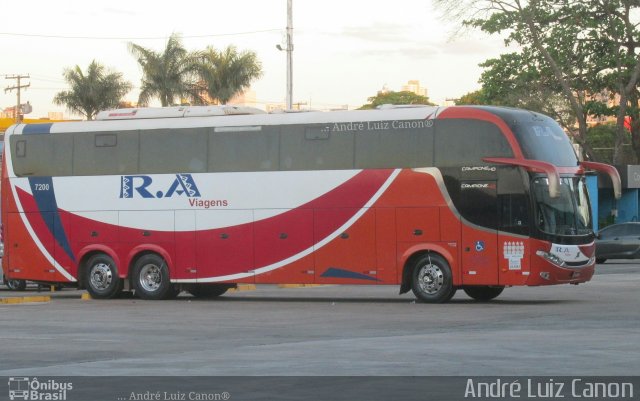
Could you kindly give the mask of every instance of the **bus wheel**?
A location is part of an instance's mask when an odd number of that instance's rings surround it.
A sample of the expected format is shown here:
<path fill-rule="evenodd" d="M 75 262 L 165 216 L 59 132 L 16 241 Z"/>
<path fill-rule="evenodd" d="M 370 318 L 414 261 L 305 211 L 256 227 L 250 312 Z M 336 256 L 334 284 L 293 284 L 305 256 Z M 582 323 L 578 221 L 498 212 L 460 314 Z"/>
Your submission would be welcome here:
<path fill-rule="evenodd" d="M 118 296 L 122 290 L 123 286 L 123 282 L 119 277 L 115 261 L 109 256 L 105 254 L 97 254 L 88 259 L 86 266 L 86 288 L 92 298 L 99 299 L 110 299 Z"/>
<path fill-rule="evenodd" d="M 167 265 L 162 257 L 156 254 L 146 254 L 139 258 L 134 265 L 132 279 L 136 294 L 143 299 L 155 300 L 172 298 L 173 294 L 177 295 L 173 286 L 170 281 L 169 272 Z"/>
<path fill-rule="evenodd" d="M 488 301 L 493 299 L 500 295 L 503 291 L 505 287 L 497 286 L 469 286 L 463 288 L 464 292 L 470 297 L 478 301 Z"/>
<path fill-rule="evenodd" d="M 15 291 L 24 291 L 26 288 L 26 284 L 27 286 L 26 280 L 18 279 L 10 279 L 6 281 L 6 285 L 10 290 Z"/>
<path fill-rule="evenodd" d="M 602 258 L 596 258 L 596 263 L 599 264 L 604 264 L 606 261 L 606 259 Z"/>
<path fill-rule="evenodd" d="M 412 278 L 412 290 L 415 295 L 420 301 L 430 303 L 441 303 L 448 302 L 455 294 L 457 288 L 453 286 L 453 280 L 451 270 L 447 262 L 441 256 L 434 254 L 425 254 L 417 260 L 414 266 Z"/>
<path fill-rule="evenodd" d="M 200 284 L 189 287 L 188 292 L 192 294 L 195 298 L 215 298 L 220 296 L 227 292 L 229 288 L 234 288 L 237 286 L 234 284 Z"/>

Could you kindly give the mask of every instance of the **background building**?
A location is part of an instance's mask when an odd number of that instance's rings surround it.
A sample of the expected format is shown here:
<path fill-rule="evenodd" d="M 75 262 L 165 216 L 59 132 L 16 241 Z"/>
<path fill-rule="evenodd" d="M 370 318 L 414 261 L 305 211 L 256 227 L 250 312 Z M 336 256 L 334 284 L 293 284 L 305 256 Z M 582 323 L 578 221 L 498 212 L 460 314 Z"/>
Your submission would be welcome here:
<path fill-rule="evenodd" d="M 401 87 L 401 91 L 406 91 L 411 92 L 417 95 L 422 96 L 428 97 L 427 93 L 427 88 L 421 86 L 419 80 L 409 80 L 406 84 Z"/>

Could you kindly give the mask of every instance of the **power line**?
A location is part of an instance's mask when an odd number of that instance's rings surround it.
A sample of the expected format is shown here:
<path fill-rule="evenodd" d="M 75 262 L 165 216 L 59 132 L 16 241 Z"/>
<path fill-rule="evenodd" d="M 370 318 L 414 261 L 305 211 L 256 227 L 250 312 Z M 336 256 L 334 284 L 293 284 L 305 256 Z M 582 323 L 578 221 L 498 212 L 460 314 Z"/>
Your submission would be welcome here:
<path fill-rule="evenodd" d="M 27 37 L 51 39 L 63 39 L 86 40 L 166 40 L 168 36 L 148 37 L 115 37 L 83 36 L 52 35 L 40 34 L 15 33 L 7 32 L 0 32 L 0 36 L 6 36 Z M 267 29 L 263 30 L 248 31 L 240 32 L 199 35 L 180 36 L 185 39 L 192 38 L 220 37 L 223 36 L 234 36 L 255 34 L 273 32 L 279 32 L 283 29 Z"/>
<path fill-rule="evenodd" d="M 67 82 L 61 79 L 52 79 L 40 78 L 33 76 L 32 75 L 31 79 L 37 81 L 47 82 L 52 83 L 65 83 Z"/>

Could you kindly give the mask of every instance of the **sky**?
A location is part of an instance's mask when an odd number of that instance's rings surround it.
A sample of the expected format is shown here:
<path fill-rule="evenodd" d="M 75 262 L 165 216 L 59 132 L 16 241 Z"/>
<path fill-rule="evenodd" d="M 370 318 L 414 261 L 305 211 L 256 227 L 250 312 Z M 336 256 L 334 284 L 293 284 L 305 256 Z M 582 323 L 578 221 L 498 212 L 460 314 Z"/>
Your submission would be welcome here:
<path fill-rule="evenodd" d="M 56 93 L 68 89 L 62 76 L 64 69 L 79 65 L 84 71 L 93 59 L 122 74 L 135 87 L 124 99 L 136 102 L 142 74 L 138 64 L 126 46 L 131 42 L 159 51 L 163 49 L 170 33 L 182 34 L 184 46 L 189 50 L 203 50 L 207 45 L 220 49 L 229 45 L 256 52 L 263 68 L 263 76 L 252 84 L 260 107 L 268 103 L 283 103 L 286 95 L 286 53 L 276 49 L 277 44 L 285 45 L 286 0 L 202 0 L 182 1 L 112 0 L 105 2 L 32 0 L 20 12 L 18 18 L 3 18 L 0 24 L 0 77 L 3 89 L 16 84 L 15 80 L 5 79 L 5 75 L 29 75 L 30 87 L 22 91 L 22 103 L 29 101 L 34 109 L 26 118 L 46 117 L 48 112 L 63 111 L 66 117 L 74 117 L 62 106 L 53 105 L 52 100 Z M 385 86 L 397 91 L 409 80 L 418 80 L 427 89 L 430 100 L 438 104 L 479 88 L 478 80 L 482 71 L 478 64 L 507 51 L 501 38 L 474 31 L 451 37 L 456 25 L 432 7 L 430 0 L 367 1 L 363 0 L 293 0 L 293 103 L 306 102 L 308 107 L 315 109 L 337 108 L 346 105 L 350 108 L 358 108 Z M 4 91 L 0 92 L 0 109 L 16 104 L 16 91 Z"/>

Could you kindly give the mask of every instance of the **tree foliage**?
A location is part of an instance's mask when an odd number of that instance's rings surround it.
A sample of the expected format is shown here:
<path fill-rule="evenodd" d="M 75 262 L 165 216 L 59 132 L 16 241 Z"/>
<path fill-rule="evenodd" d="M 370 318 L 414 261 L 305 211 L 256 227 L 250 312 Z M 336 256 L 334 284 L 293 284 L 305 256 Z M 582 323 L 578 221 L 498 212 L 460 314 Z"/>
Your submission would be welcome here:
<path fill-rule="evenodd" d="M 379 106 L 384 104 L 405 105 L 415 104 L 418 105 L 433 105 L 426 96 L 418 95 L 409 91 L 401 91 L 397 92 L 393 91 L 388 91 L 390 92 L 379 93 L 375 96 L 370 97 L 367 99 L 369 103 L 362 106 L 360 109 L 374 109 Z"/>
<path fill-rule="evenodd" d="M 129 50 L 141 66 L 143 73 L 140 96 L 138 101 L 139 105 L 147 105 L 151 99 L 158 98 L 164 107 L 179 103 L 184 100 L 197 104 L 211 102 L 226 103 L 239 92 L 249 87 L 250 83 L 262 75 L 262 68 L 255 52 L 249 51 L 239 52 L 234 45 L 219 51 L 209 45 L 204 51 L 187 51 L 183 45 L 179 35 L 172 33 L 161 53 L 129 42 Z"/>
<path fill-rule="evenodd" d="M 65 69 L 63 76 L 65 80 L 70 87 L 70 90 L 57 93 L 53 99 L 53 103 L 65 106 L 71 111 L 85 116 L 88 120 L 92 120 L 99 111 L 116 107 L 124 95 L 130 91 L 132 87 L 130 83 L 124 80 L 121 73 L 110 71 L 98 62 L 94 60 L 88 66 L 86 73 L 77 65 L 72 68 Z"/>
<path fill-rule="evenodd" d="M 162 52 L 158 52 L 130 42 L 128 46 L 131 53 L 136 59 L 142 69 L 143 74 L 138 104 L 142 106 L 148 105 L 151 99 L 158 98 L 164 107 L 180 103 L 182 99 L 188 99 L 198 103 L 199 101 L 196 73 L 197 55 L 189 52 L 184 48 L 180 36 L 174 33 L 169 38 Z"/>
<path fill-rule="evenodd" d="M 617 127 L 615 123 L 608 123 L 604 124 L 598 124 L 589 128 L 587 135 L 590 143 L 599 160 L 606 163 L 613 164 L 613 151 L 615 146 Z M 634 163 L 629 159 L 633 158 L 629 151 L 628 151 L 624 151 L 622 159 L 623 163 Z M 622 139 L 626 150 L 631 143 L 631 138 L 627 131 L 627 135 Z"/>
<path fill-rule="evenodd" d="M 524 53 L 506 53 L 495 59 L 489 59 L 480 65 L 485 68 L 479 81 L 482 85 L 485 97 L 491 104 L 522 108 L 542 113 L 551 116 L 557 121 L 569 132 L 574 131 L 575 118 L 569 103 L 561 93 L 561 90 L 550 71 L 546 71 L 543 64 L 537 63 L 536 59 Z"/>
<path fill-rule="evenodd" d="M 469 92 L 460 97 L 460 98 L 455 100 L 455 105 L 498 105 L 491 100 L 487 95 L 483 88 L 475 91 Z"/>
<path fill-rule="evenodd" d="M 516 44 L 521 50 L 484 62 L 486 70 L 482 78 L 483 88 L 491 99 L 498 99 L 508 104 L 540 110 L 555 117 L 564 116 L 561 120 L 589 156 L 594 157 L 587 135 L 587 116 L 596 113 L 608 113 L 616 116 L 617 125 L 614 160 L 619 160 L 624 134 L 624 116 L 637 112 L 638 97 L 637 84 L 640 73 L 640 58 L 637 53 L 640 45 L 640 32 L 636 21 L 640 7 L 639 0 L 434 0 L 442 10 L 463 22 L 463 26 L 481 29 L 486 33 L 506 35 L 506 44 Z M 612 108 L 598 94 L 609 93 L 620 97 L 620 107 Z M 640 152 L 640 135 L 636 136 Z"/>
<path fill-rule="evenodd" d="M 262 76 L 262 68 L 255 52 L 249 51 L 239 52 L 235 46 L 228 46 L 226 49 L 219 51 L 209 45 L 205 51 L 198 54 L 196 68 L 200 83 L 210 98 L 217 101 L 222 104 L 226 104 L 231 98 L 243 90 L 249 87 L 252 81 Z"/>

